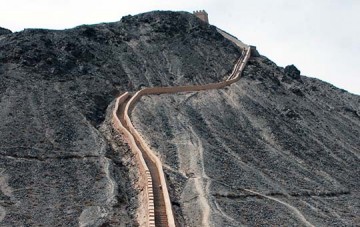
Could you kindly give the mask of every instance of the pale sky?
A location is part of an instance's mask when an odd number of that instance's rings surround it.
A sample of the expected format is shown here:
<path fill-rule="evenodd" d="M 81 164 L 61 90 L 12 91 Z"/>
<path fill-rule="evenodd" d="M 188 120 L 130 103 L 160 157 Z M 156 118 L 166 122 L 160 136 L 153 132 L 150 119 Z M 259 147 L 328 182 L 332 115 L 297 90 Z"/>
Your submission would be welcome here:
<path fill-rule="evenodd" d="M 209 14 L 210 23 L 236 36 L 245 43 L 257 46 L 261 54 L 266 56 L 280 66 L 294 64 L 300 70 L 302 75 L 319 78 L 356 94 L 360 94 L 360 0 L 184 0 L 180 1 L 172 0 L 80 0 L 0 0 L 0 27 L 4 27 L 14 31 L 19 31 L 25 28 L 43 28 L 60 29 L 69 28 L 83 24 L 89 24 L 118 21 L 124 15 L 141 13 L 154 10 L 168 10 L 192 12 L 194 10 L 205 9 Z"/>

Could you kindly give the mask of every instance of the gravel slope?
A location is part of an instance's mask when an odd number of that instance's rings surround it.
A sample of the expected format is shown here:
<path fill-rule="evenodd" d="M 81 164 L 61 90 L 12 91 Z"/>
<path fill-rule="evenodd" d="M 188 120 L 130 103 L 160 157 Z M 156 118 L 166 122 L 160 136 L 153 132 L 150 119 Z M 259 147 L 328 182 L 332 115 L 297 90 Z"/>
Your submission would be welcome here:
<path fill-rule="evenodd" d="M 265 57 L 256 57 L 251 60 L 245 71 L 244 77 L 226 89 L 174 95 L 156 95 L 144 97 L 133 111 L 132 118 L 137 128 L 163 161 L 170 187 L 171 195 L 179 219 L 183 226 L 201 226 L 207 221 L 211 226 L 356 226 L 359 222 L 359 183 L 360 169 L 359 165 L 360 139 L 360 97 L 349 93 L 324 82 L 303 76 L 293 65 L 281 69 Z"/>

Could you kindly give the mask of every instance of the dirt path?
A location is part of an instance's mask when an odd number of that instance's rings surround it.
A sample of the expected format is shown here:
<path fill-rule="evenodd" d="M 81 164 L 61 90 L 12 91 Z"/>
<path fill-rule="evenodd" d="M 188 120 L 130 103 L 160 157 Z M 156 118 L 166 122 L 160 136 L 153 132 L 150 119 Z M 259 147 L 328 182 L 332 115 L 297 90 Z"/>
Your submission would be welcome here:
<path fill-rule="evenodd" d="M 279 199 L 269 196 L 263 194 L 249 189 L 242 189 L 253 194 L 255 194 L 257 195 L 279 203 L 285 206 L 289 209 L 293 211 L 294 215 L 306 226 L 311 227 L 316 227 L 308 221 L 307 220 L 299 210 L 295 207 L 290 204 L 283 201 Z"/>
<path fill-rule="evenodd" d="M 196 178 L 194 178 L 195 189 L 197 190 L 199 198 L 200 205 L 202 213 L 202 226 L 209 226 L 210 212 L 211 211 L 209 203 L 207 197 L 210 194 L 209 189 L 210 183 L 210 179 L 206 174 L 204 164 L 203 152 L 204 150 L 201 140 L 191 126 L 190 125 L 191 134 L 195 137 L 198 150 L 198 154 L 193 156 L 193 160 L 190 160 L 190 165 L 191 169 L 195 172 Z M 207 182 L 205 185 L 204 178 Z M 200 166 L 197 164 L 200 163 Z"/>

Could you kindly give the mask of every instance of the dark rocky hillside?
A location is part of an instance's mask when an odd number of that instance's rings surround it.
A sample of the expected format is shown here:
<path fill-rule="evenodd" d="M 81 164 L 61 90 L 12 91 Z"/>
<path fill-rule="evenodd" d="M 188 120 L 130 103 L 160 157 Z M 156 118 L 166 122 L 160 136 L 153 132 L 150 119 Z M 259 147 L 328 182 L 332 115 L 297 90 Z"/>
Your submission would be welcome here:
<path fill-rule="evenodd" d="M 236 83 L 225 89 L 184 94 L 153 96 L 144 97 L 134 110 L 132 117 L 138 130 L 163 160 L 164 168 L 170 184 L 171 197 L 180 223 L 186 226 L 358 226 L 360 209 L 360 164 L 360 97 L 352 94 L 321 81 L 300 75 L 300 71 L 294 65 L 281 68 L 265 57 L 252 57 L 242 78 Z"/>
<path fill-rule="evenodd" d="M 12 33 L 9 29 L 7 29 L 0 27 L 0 36 L 5 35 Z"/>
<path fill-rule="evenodd" d="M 115 226 L 136 225 L 133 221 L 133 211 L 136 206 L 136 190 L 132 185 L 137 176 L 127 147 L 120 141 L 116 142 L 105 121 L 106 110 L 112 101 L 123 92 L 136 90 L 144 86 L 161 86 L 205 83 L 219 81 L 231 70 L 234 63 L 240 55 L 240 50 L 217 32 L 215 27 L 209 26 L 188 13 L 160 12 L 153 12 L 134 16 L 123 17 L 120 22 L 94 25 L 86 25 L 62 31 L 29 29 L 16 33 L 2 32 L 0 38 L 0 196 L 0 226 L 98 226 L 107 224 Z"/>
<path fill-rule="evenodd" d="M 126 91 L 135 91 L 143 87 L 201 84 L 223 80 L 242 52 L 239 48 L 219 34 L 215 27 L 207 25 L 191 14 L 183 12 L 155 12 L 123 17 L 119 22 L 94 25 L 85 25 L 65 30 L 27 29 L 16 34 L 0 27 L 0 226 L 137 226 L 135 210 L 138 206 L 137 170 L 132 153 L 118 134 L 111 128 L 110 120 L 115 98 Z M 360 97 L 318 80 L 302 76 L 295 66 L 280 68 L 263 56 L 250 59 L 243 78 L 226 89 L 194 93 L 167 95 L 156 95 L 142 98 L 134 110 L 132 118 L 137 128 L 163 161 L 177 223 L 182 226 L 356 226 L 359 222 L 359 207 Z"/>

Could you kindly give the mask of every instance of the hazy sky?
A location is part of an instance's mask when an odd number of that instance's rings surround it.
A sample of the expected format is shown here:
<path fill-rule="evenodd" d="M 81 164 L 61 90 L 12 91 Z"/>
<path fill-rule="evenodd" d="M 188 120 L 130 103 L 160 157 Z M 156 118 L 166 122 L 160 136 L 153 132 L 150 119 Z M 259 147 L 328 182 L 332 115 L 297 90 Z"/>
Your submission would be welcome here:
<path fill-rule="evenodd" d="M 47 28 L 60 29 L 73 27 L 82 24 L 88 24 L 117 21 L 124 15 L 140 13 L 155 10 L 179 10 L 192 12 L 193 10 L 204 9 L 209 13 L 210 23 L 231 33 L 247 44 L 256 45 L 261 54 L 265 55 L 280 66 L 285 66 L 289 64 L 295 64 L 301 71 L 303 75 L 320 78 L 353 93 L 360 94 L 360 0 L 184 0 L 180 1 L 168 0 L 80 0 L 1 0 L 0 17 L 0 26 L 16 31 L 26 28 Z"/>

